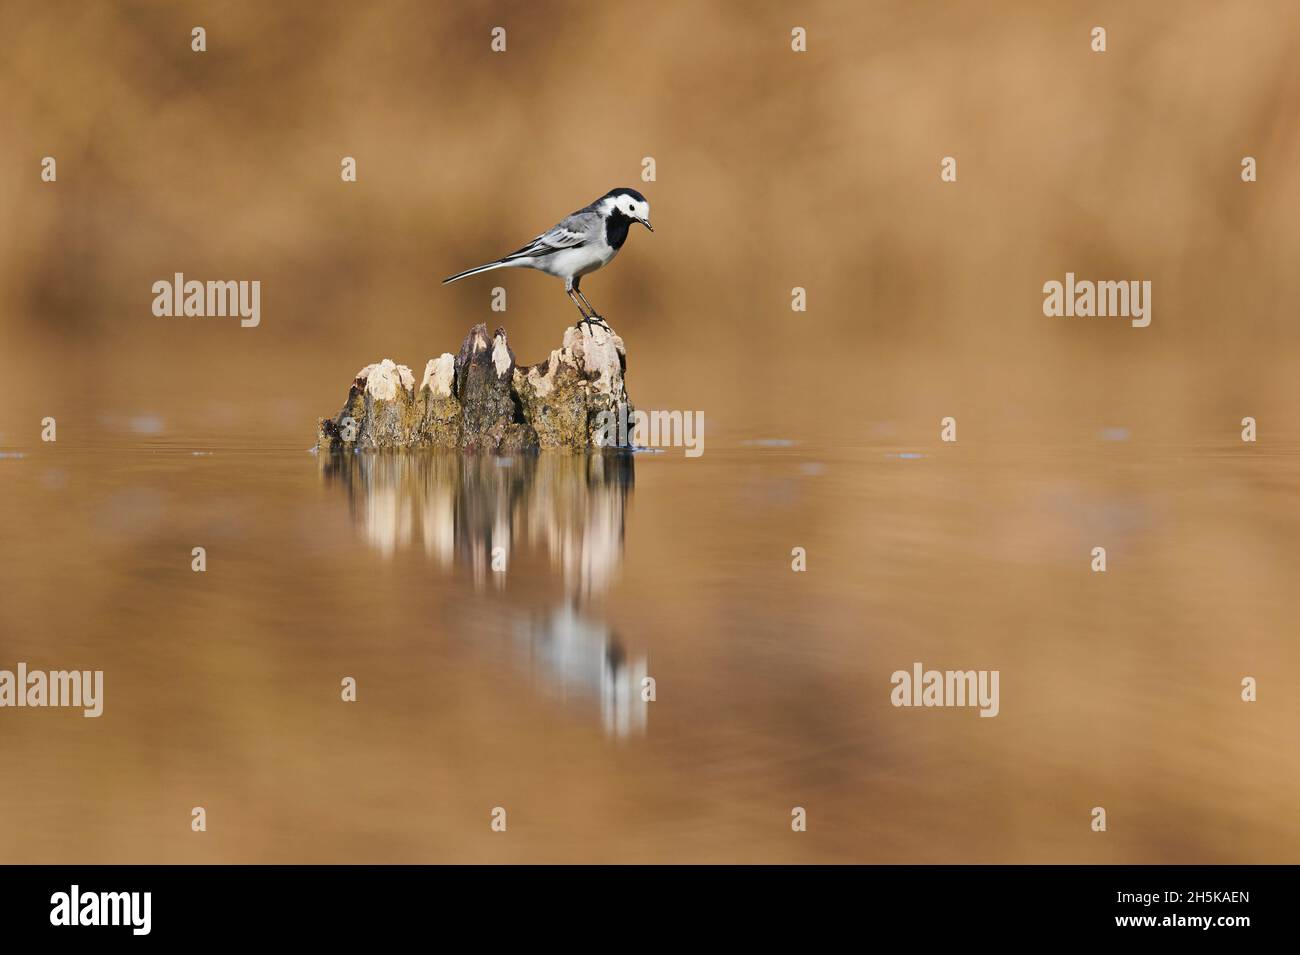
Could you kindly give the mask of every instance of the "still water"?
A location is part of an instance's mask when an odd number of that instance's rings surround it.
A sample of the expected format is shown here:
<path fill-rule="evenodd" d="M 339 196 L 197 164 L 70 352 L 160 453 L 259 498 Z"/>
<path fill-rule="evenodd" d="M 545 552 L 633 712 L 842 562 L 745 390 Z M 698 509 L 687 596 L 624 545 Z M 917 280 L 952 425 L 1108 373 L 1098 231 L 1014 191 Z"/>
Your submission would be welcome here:
<path fill-rule="evenodd" d="M 1139 447 L 1114 433 L 1083 449 L 821 446 L 765 437 L 716 443 L 698 460 L 678 452 L 600 456 L 318 455 L 153 443 L 102 449 L 27 448 L 0 458 L 0 665 L 104 670 L 104 715 L 36 708 L 0 710 L 0 862 L 878 861 L 1293 862 L 1300 847 L 1296 550 L 1300 457 L 1211 447 Z M 914 666 L 1000 671 L 1000 712 L 892 707 L 890 675 Z M 1259 702 L 1241 702 L 1241 680 L 1256 678 Z M 1108 832 L 1090 831 L 1091 811 L 1106 808 Z M 507 832 L 490 831 L 493 808 L 507 809 Z M 207 832 L 191 832 L 191 809 L 206 809 Z M 1093 547 L 1106 547 L 1107 571 L 1091 571 Z M 808 831 L 791 832 L 793 808 L 806 809 Z M 340 700 L 344 678 L 356 680 L 357 702 Z M 194 547 L 206 549 L 206 571 L 192 570 Z M 794 548 L 806 552 L 806 571 L 792 570 Z"/>

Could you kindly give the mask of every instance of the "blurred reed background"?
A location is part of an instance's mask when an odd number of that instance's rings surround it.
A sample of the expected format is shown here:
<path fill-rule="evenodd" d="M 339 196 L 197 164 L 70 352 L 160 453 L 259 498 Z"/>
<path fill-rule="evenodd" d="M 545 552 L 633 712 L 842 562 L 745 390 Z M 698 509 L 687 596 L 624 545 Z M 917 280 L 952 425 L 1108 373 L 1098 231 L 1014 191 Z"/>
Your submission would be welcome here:
<path fill-rule="evenodd" d="M 1295 376 L 1300 137 L 1299 7 L 1283 2 L 1233 3 L 625 3 L 20 3 L 0 6 L 6 53 L 0 64 L 0 202 L 10 226 L 0 234 L 0 363 L 15 416 L 2 424 L 8 443 L 34 441 L 30 415 L 60 414 L 62 440 L 92 440 L 95 424 L 75 411 L 85 399 L 129 413 L 162 414 L 170 432 L 251 442 L 311 443 L 313 416 L 335 411 L 342 386 L 361 365 L 386 356 L 415 367 L 458 344 L 473 321 L 504 323 L 521 362 L 543 359 L 574 315 L 553 280 L 508 272 L 443 289 L 440 278 L 503 253 L 614 185 L 639 186 L 651 200 L 657 233 L 634 235 L 613 269 L 587 279 L 590 296 L 629 342 L 632 398 L 645 407 L 704 408 L 714 429 L 861 440 L 871 419 L 890 419 L 919 440 L 952 413 L 983 441 L 1069 438 L 1120 422 L 1145 439 L 1229 434 L 1244 413 L 1280 432 L 1300 425 L 1288 388 Z M 262 327 L 153 317 L 151 283 L 180 271 L 197 279 L 261 279 Z M 1065 275 L 1153 281 L 1154 323 L 1142 331 L 1119 321 L 1044 318 L 1041 285 Z M 488 311 L 489 288 L 508 288 L 508 313 Z M 1260 182 L 1240 182 L 1241 156 L 1259 159 Z M 791 25 L 807 27 L 809 53 L 790 52 Z M 43 155 L 58 158 L 58 184 L 39 181 Z M 1108 28 L 1109 52 L 1090 52 L 1089 29 Z M 340 182 L 341 157 L 358 158 L 359 182 Z M 939 182 L 939 159 L 959 161 L 958 183 Z M 788 307 L 794 285 L 809 289 L 806 315 Z M 208 53 L 190 52 L 192 26 L 207 28 Z M 489 31 L 505 25 L 509 51 L 491 53 Z M 641 157 L 656 158 L 658 182 L 640 182 Z"/>

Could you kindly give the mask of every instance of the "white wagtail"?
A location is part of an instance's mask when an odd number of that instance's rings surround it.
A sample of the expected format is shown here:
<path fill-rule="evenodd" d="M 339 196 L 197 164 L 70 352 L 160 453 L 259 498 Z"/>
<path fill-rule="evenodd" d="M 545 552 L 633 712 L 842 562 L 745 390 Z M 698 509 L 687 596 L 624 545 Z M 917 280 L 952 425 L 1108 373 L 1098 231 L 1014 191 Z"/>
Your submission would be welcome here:
<path fill-rule="evenodd" d="M 444 279 L 444 285 L 472 275 L 500 268 L 521 267 L 533 268 L 564 279 L 566 292 L 582 314 L 584 322 L 603 321 L 580 291 L 580 281 L 583 276 L 608 264 L 622 247 L 632 223 L 637 222 L 653 232 L 649 219 L 649 205 L 643 195 L 631 188 L 616 188 L 587 206 L 575 212 L 516 251 L 494 262 L 469 269 Z"/>

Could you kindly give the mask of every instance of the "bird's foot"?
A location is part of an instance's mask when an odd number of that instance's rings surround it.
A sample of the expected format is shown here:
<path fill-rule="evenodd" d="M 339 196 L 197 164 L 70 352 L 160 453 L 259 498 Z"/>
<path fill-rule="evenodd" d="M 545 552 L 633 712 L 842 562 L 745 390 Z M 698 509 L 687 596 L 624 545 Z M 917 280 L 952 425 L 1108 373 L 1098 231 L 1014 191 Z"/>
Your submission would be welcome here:
<path fill-rule="evenodd" d="M 604 318 L 596 313 L 593 313 L 578 323 L 580 325 L 597 325 L 609 331 L 610 327 Z"/>

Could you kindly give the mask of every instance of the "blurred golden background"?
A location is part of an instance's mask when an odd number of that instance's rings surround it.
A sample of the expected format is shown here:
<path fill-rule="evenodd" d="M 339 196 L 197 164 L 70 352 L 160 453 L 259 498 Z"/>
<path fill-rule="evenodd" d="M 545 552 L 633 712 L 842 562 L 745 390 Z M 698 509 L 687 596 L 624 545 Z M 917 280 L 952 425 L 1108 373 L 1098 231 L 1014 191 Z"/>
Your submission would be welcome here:
<path fill-rule="evenodd" d="M 1297 214 L 1300 210 L 1300 77 L 1293 65 L 1300 8 L 1281 3 L 816 3 L 502 4 L 478 3 L 6 3 L 3 12 L 0 202 L 10 224 L 0 237 L 0 360 L 16 419 L 3 440 L 22 445 L 39 434 L 20 422 L 96 401 L 157 413 L 179 432 L 311 443 L 313 416 L 333 412 L 352 373 L 382 356 L 413 366 L 458 344 L 474 321 L 505 324 L 521 362 L 543 359 L 574 315 L 554 281 L 530 272 L 502 272 L 443 288 L 442 277 L 503 254 L 615 185 L 633 185 L 650 198 L 657 233 L 636 232 L 612 268 L 587 278 L 586 291 L 629 343 L 632 398 L 644 407 L 705 408 L 714 428 L 863 438 L 865 418 L 895 419 L 919 440 L 951 413 L 987 442 L 1081 435 L 1122 420 L 1144 438 L 1229 434 L 1247 413 L 1276 433 L 1300 425 L 1288 388 L 1296 373 Z M 227 321 L 155 319 L 150 285 L 179 271 L 197 279 L 261 279 L 263 324 L 247 331 Z M 1043 317 L 1041 286 L 1064 275 L 1153 281 L 1153 325 Z M 1240 181 L 1241 156 L 1258 158 L 1259 182 Z M 940 157 L 958 159 L 958 182 L 940 183 Z M 791 25 L 808 29 L 808 53 L 790 51 Z M 508 312 L 489 311 L 489 289 L 508 288 Z M 40 182 L 40 159 L 58 159 L 58 184 Z M 340 181 L 341 157 L 357 157 L 359 182 Z M 808 312 L 790 311 L 791 287 L 808 288 Z M 1091 52 L 1089 30 L 1107 27 L 1109 51 Z M 489 50 L 494 25 L 507 27 L 507 53 Z M 192 26 L 206 27 L 208 52 L 190 51 Z M 639 181 L 644 156 L 656 158 L 657 182 Z M 90 436 L 68 416 L 64 439 Z"/>
<path fill-rule="evenodd" d="M 1300 143 L 1300 8 L 1293 2 L 1026 3 L 27 3 L 0 4 L 0 376 L 0 449 L 27 455 L 0 460 L 0 664 L 106 669 L 106 715 L 0 710 L 0 861 L 280 861 L 1297 861 L 1297 561 Z M 575 317 L 554 278 L 503 271 L 442 288 L 442 277 L 508 252 L 574 209 L 621 184 L 646 193 L 656 233 L 640 232 L 582 288 L 627 342 L 629 394 L 639 407 L 704 410 L 706 455 L 638 457 L 634 483 L 512 462 L 503 473 L 322 472 L 303 452 L 360 367 L 387 356 L 419 370 L 479 322 L 504 325 L 520 362 L 543 360 Z M 929 666 L 1002 668 L 1002 715 L 892 710 L 887 675 L 917 659 Z M 1043 283 L 1065 276 L 1153 282 L 1153 324 L 1042 315 Z M 151 283 L 172 277 L 262 281 L 262 322 L 153 316 Z M 602 729 L 600 659 L 617 675 L 646 664 L 662 687 L 640 737 Z M 470 571 L 493 534 L 523 552 L 499 594 Z M 351 711 L 336 700 L 339 674 L 358 674 L 361 702 Z M 509 838 L 488 833 L 489 808 L 512 809 Z M 1109 574 L 1088 573 L 1088 549 L 1110 546 Z M 597 662 L 574 678 L 556 644 Z M 1108 806 L 1112 832 L 1087 831 L 1092 806 Z M 197 543 L 214 555 L 204 579 L 188 570 Z M 189 832 L 192 805 L 209 806 L 211 832 Z M 1260 679 L 1259 704 L 1237 701 L 1244 674 Z M 940 418 L 959 420 L 959 444 L 939 445 Z M 809 807 L 809 833 L 788 831 L 793 805 Z M 789 572 L 793 545 L 809 547 L 809 573 Z M 1259 420 L 1258 446 L 1238 440 L 1244 415 Z M 57 417 L 58 444 L 40 443 L 42 417 Z M 941 157 L 958 159 L 958 182 L 940 182 Z M 790 51 L 791 27 L 807 28 L 808 53 Z M 58 182 L 40 181 L 42 156 L 57 158 Z M 808 289 L 807 313 L 790 310 L 791 287 Z M 488 308 L 496 284 L 508 288 L 508 312 Z M 340 181 L 342 157 L 357 158 L 358 182 Z M 1091 52 L 1089 31 L 1107 28 L 1108 52 Z M 192 27 L 207 29 L 207 53 L 190 51 Z M 507 28 L 507 52 L 490 51 L 492 27 Z M 1239 178 L 1246 155 L 1258 159 L 1259 182 Z"/>

